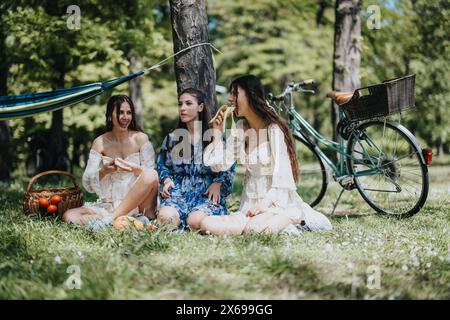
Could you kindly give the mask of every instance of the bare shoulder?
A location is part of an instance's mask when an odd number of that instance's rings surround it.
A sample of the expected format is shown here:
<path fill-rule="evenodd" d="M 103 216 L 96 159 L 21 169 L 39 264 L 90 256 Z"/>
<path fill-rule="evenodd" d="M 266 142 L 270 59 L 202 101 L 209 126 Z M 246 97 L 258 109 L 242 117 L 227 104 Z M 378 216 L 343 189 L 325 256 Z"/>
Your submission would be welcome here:
<path fill-rule="evenodd" d="M 147 135 L 143 132 L 134 132 L 134 136 L 133 136 L 136 142 L 139 146 L 140 147 L 144 145 L 145 143 L 149 142 L 149 139 Z"/>
<path fill-rule="evenodd" d="M 104 149 L 105 139 L 105 135 L 107 134 L 103 134 L 94 139 L 92 146 L 92 149 L 100 153 L 102 153 Z"/>

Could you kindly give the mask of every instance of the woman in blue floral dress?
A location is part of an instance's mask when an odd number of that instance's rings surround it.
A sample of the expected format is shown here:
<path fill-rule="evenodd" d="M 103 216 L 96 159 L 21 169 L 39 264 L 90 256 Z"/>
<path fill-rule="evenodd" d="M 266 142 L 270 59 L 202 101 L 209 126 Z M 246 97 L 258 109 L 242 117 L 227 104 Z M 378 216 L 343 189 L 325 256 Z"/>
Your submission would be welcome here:
<path fill-rule="evenodd" d="M 203 165 L 203 149 L 209 141 L 203 141 L 203 135 L 209 128 L 209 116 L 205 104 L 204 94 L 198 90 L 189 88 L 182 91 L 179 97 L 179 120 L 177 128 L 165 137 L 157 162 L 157 170 L 159 174 L 160 188 L 160 204 L 157 216 L 159 225 L 166 225 L 177 228 L 196 230 L 200 229 L 200 222 L 206 217 L 212 215 L 224 215 L 228 214 L 226 199 L 232 192 L 235 169 L 235 164 L 228 171 L 213 172 L 210 167 Z"/>

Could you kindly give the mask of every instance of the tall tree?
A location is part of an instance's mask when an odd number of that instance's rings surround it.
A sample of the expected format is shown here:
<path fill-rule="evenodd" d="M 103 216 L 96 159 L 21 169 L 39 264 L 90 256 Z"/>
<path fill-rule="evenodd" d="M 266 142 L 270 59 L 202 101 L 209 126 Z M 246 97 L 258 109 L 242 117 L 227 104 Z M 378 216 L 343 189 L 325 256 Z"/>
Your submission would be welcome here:
<path fill-rule="evenodd" d="M 134 73 L 162 58 L 163 56 L 167 56 L 172 49 L 170 38 L 170 24 L 164 25 L 165 29 L 169 31 L 166 37 L 162 31 L 162 26 L 158 25 L 158 20 L 164 18 L 165 10 L 168 6 L 163 0 L 124 0 L 115 3 L 105 0 L 99 0 L 102 5 L 100 6 L 89 7 L 86 14 L 93 19 L 99 19 L 102 23 L 107 24 L 114 35 L 112 39 L 113 42 L 112 47 L 120 52 L 127 63 L 129 73 Z M 128 93 L 134 104 L 135 108 L 137 123 L 143 128 L 145 123 L 149 128 L 149 123 L 144 121 L 144 109 L 148 110 L 150 108 L 144 108 L 143 94 L 142 87 L 143 77 L 136 77 L 128 82 Z M 122 63 L 116 66 L 119 73 L 124 72 Z"/>
<path fill-rule="evenodd" d="M 318 95 L 296 94 L 295 98 L 301 114 L 321 132 L 327 135 L 331 135 L 329 114 L 329 101 L 323 98 L 319 91 L 329 91 L 331 82 L 332 66 L 330 62 L 333 52 L 332 44 L 334 29 L 334 0 L 319 1 L 315 0 L 261 0 L 257 1 L 249 0 L 232 1 L 208 0 L 208 13 L 210 21 L 209 35 L 213 42 L 223 53 L 216 57 L 217 84 L 226 86 L 237 76 L 250 73 L 260 77 L 267 90 L 277 94 L 281 93 L 288 82 L 313 78 L 318 82 Z"/>
<path fill-rule="evenodd" d="M 216 80 L 212 56 L 212 49 L 208 46 L 198 46 L 175 57 L 175 70 L 178 93 L 188 87 L 194 87 L 203 91 L 206 95 L 207 104 L 213 114 L 217 109 L 217 100 L 215 92 Z M 170 4 L 174 52 L 184 49 L 192 45 L 209 42 L 208 29 L 208 22 L 205 4 L 205 0 L 171 0 Z"/>
<path fill-rule="evenodd" d="M 10 148 L 11 142 L 11 136 L 10 129 L 8 121 L 0 121 L 0 144 L 1 148 L 0 157 L 0 180 L 4 180 L 10 178 L 11 164 L 11 152 Z M 7 58 L 6 47 L 6 33 L 3 22 L 3 12 L 5 12 L 6 7 L 6 3 L 2 3 L 4 4 L 0 4 L 0 96 L 7 96 L 7 81 L 9 69 L 9 59 Z"/>
<path fill-rule="evenodd" d="M 137 77 L 129 81 L 129 95 L 134 104 L 137 124 L 142 128 L 144 128 L 143 103 L 142 100 L 142 93 L 141 84 L 142 80 L 141 77 Z M 129 66 L 130 74 L 138 71 L 143 67 L 140 63 L 139 56 L 137 55 L 131 55 L 129 58 L 130 65 Z"/>
<path fill-rule="evenodd" d="M 361 14 L 362 0 L 336 0 L 335 11 L 335 28 L 334 45 L 333 68 L 333 90 L 340 91 L 351 91 L 360 87 L 360 72 L 361 50 Z M 339 120 L 338 111 L 338 106 L 333 102 L 331 115 L 333 128 L 333 139 L 337 140 L 336 125 Z"/>
<path fill-rule="evenodd" d="M 114 49 L 110 48 L 111 41 L 108 37 L 112 38 L 106 26 L 96 23 L 94 19 L 89 19 L 86 14 L 82 17 L 80 30 L 70 29 L 67 24 L 66 6 L 45 0 L 37 3 L 24 1 L 23 6 L 18 6 L 6 12 L 8 33 L 15 48 L 11 53 L 10 57 L 13 64 L 12 70 L 15 78 L 20 79 L 20 86 L 16 86 L 16 93 L 23 92 L 53 90 L 84 83 L 99 80 L 99 73 L 92 79 L 88 79 L 85 75 L 89 69 L 79 70 L 84 65 L 88 65 L 92 68 L 96 63 L 105 65 L 105 61 L 114 60 L 119 60 L 119 55 Z M 64 123 L 63 110 L 59 110 L 51 113 L 51 120 L 48 118 L 49 114 L 42 114 L 32 117 L 39 122 L 43 131 L 42 119 L 47 123 L 51 121 L 50 137 L 45 146 L 53 155 L 41 168 L 68 169 L 69 159 L 67 151 L 68 141 Z M 91 118 L 77 125 L 86 126 Z M 83 110 L 78 104 L 77 110 Z M 64 110 L 66 114 L 73 111 Z M 77 120 L 68 119 L 77 123 Z M 29 135 L 30 131 L 23 134 Z M 83 5 L 88 6 L 87 2 Z"/>

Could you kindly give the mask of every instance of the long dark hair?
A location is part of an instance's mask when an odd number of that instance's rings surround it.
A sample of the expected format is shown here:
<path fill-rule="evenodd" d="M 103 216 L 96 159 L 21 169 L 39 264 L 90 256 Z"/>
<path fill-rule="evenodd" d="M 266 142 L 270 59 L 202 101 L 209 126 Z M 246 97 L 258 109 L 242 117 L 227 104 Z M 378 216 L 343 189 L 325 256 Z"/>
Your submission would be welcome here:
<path fill-rule="evenodd" d="M 210 128 L 209 126 L 210 116 L 207 104 L 206 103 L 206 95 L 201 91 L 194 88 L 190 87 L 185 89 L 179 94 L 178 99 L 182 95 L 186 93 L 191 95 L 196 98 L 198 105 L 203 104 L 203 110 L 199 114 L 199 119 L 202 123 L 202 136 Z M 187 130 L 187 125 L 179 119 L 176 129 L 182 128 Z M 210 143 L 207 141 L 202 141 L 203 149 Z"/>
<path fill-rule="evenodd" d="M 133 103 L 131 99 L 126 95 L 114 95 L 109 98 L 107 103 L 107 107 L 105 115 L 106 119 L 106 131 L 112 131 L 113 127 L 112 116 L 114 109 L 116 110 L 116 115 L 117 121 L 119 121 L 120 111 L 120 107 L 122 103 L 127 102 L 130 106 L 132 114 L 132 119 L 130 124 L 128 128 L 135 131 L 143 131 L 137 123 L 136 120 L 135 108 Z"/>
<path fill-rule="evenodd" d="M 229 89 L 236 99 L 235 103 L 237 104 L 238 92 L 238 86 L 245 91 L 250 105 L 253 111 L 261 118 L 267 120 L 270 124 L 274 123 L 278 125 L 284 134 L 284 139 L 287 146 L 292 172 L 295 182 L 298 182 L 298 174 L 299 168 L 292 135 L 287 124 L 284 119 L 279 116 L 274 109 L 269 106 L 265 98 L 266 97 L 264 87 L 259 78 L 253 75 L 245 75 L 237 78 L 232 81 Z"/>

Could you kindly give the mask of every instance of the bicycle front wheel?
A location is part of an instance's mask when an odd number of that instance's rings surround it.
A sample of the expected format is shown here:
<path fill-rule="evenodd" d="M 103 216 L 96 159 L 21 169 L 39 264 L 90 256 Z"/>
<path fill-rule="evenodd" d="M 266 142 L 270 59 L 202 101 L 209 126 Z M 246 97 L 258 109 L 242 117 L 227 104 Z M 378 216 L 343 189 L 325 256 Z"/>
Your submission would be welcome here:
<path fill-rule="evenodd" d="M 308 144 L 296 136 L 295 137 L 295 144 L 297 159 L 299 166 L 299 180 L 297 183 L 297 192 L 306 203 L 313 207 L 321 201 L 325 194 L 327 187 L 327 174 L 323 162 L 315 150 Z"/>
<path fill-rule="evenodd" d="M 361 195 L 372 208 L 382 214 L 400 217 L 410 217 L 419 211 L 425 203 L 428 193 L 429 182 L 427 165 L 421 159 L 421 149 L 407 129 L 398 124 L 376 120 L 364 123 L 359 126 L 349 139 L 347 152 L 353 157 L 348 159 L 347 164 L 349 173 L 354 175 L 355 184 Z"/>

